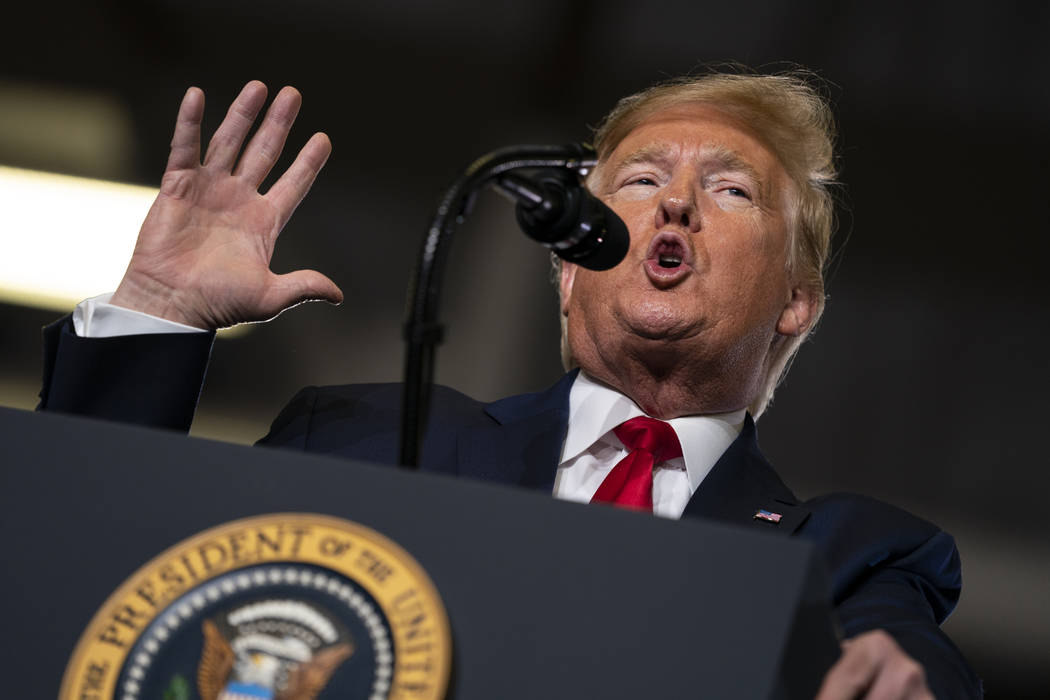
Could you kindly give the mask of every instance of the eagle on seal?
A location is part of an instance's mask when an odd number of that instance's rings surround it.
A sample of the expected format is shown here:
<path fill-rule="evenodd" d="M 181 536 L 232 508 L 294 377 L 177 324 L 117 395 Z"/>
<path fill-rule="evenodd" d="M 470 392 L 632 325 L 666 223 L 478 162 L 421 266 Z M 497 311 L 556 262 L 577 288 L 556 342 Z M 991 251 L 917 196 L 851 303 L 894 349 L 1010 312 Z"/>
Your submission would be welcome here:
<path fill-rule="evenodd" d="M 349 640 L 314 650 L 299 637 L 255 631 L 237 634 L 231 643 L 214 621 L 206 618 L 202 625 L 204 644 L 197 675 L 198 691 L 202 700 L 312 700 L 320 694 L 339 665 L 353 654 L 354 646 Z"/>

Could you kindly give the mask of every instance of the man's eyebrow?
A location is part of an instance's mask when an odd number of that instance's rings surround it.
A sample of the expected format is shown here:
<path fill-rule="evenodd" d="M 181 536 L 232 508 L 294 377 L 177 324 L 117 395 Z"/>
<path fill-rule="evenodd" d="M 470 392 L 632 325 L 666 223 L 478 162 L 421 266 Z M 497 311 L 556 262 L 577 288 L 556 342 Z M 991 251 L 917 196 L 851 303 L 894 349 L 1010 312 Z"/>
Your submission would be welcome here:
<path fill-rule="evenodd" d="M 617 170 L 640 163 L 655 163 L 666 162 L 672 158 L 674 149 L 670 144 L 660 143 L 653 143 L 644 146 L 629 155 L 617 165 Z"/>
<path fill-rule="evenodd" d="M 763 178 L 759 171 L 752 163 L 737 152 L 723 145 L 714 145 L 703 150 L 701 158 L 706 170 L 714 166 L 716 170 L 738 173 L 751 180 L 755 188 L 754 193 L 757 202 L 772 203 L 775 198 L 771 189 L 772 183 Z"/>
<path fill-rule="evenodd" d="M 644 146 L 628 155 L 616 164 L 614 168 L 608 173 L 608 179 L 613 179 L 623 171 L 635 165 L 644 163 L 651 164 L 664 165 L 672 159 L 675 150 L 672 145 L 664 143 L 652 143 Z"/>
<path fill-rule="evenodd" d="M 747 160 L 738 153 L 722 145 L 717 145 L 705 149 L 702 153 L 702 162 L 706 165 L 712 164 L 721 170 L 739 172 L 753 181 L 759 188 L 763 188 L 765 184 L 757 169 Z"/>

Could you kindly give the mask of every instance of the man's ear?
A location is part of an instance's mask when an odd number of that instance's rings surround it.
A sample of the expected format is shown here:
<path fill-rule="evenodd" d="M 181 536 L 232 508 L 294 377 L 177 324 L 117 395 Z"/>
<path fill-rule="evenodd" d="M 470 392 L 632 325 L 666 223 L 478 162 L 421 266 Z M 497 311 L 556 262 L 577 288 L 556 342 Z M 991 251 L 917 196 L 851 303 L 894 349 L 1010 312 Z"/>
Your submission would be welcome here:
<path fill-rule="evenodd" d="M 816 317 L 818 306 L 818 291 L 797 284 L 791 291 L 791 296 L 785 305 L 780 315 L 776 328 L 777 333 L 784 336 L 798 336 L 809 330 Z"/>
<path fill-rule="evenodd" d="M 560 298 L 560 307 L 562 315 L 567 315 L 575 276 L 578 266 L 572 263 L 563 260 L 560 264 L 559 286 Z"/>

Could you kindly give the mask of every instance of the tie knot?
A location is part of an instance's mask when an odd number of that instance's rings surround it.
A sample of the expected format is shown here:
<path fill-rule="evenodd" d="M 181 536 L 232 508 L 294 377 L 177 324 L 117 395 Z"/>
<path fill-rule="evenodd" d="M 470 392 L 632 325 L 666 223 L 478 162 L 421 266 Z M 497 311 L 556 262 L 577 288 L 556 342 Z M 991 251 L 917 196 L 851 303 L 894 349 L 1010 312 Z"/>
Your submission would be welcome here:
<path fill-rule="evenodd" d="M 614 429 L 615 434 L 629 450 L 641 450 L 652 454 L 656 462 L 661 462 L 682 456 L 683 452 L 678 438 L 671 425 L 664 421 L 644 416 L 639 416 L 626 421 Z"/>

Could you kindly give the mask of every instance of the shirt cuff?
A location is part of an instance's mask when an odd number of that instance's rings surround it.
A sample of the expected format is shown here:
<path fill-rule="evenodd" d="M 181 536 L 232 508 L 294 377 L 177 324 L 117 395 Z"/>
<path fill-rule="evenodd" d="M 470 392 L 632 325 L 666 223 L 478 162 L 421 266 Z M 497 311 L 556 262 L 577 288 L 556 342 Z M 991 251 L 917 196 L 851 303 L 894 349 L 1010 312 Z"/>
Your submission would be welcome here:
<path fill-rule="evenodd" d="M 113 293 L 106 293 L 83 301 L 75 307 L 72 317 L 75 332 L 78 336 L 88 338 L 102 338 L 131 335 L 165 333 L 204 333 L 208 331 L 108 303 Z"/>

